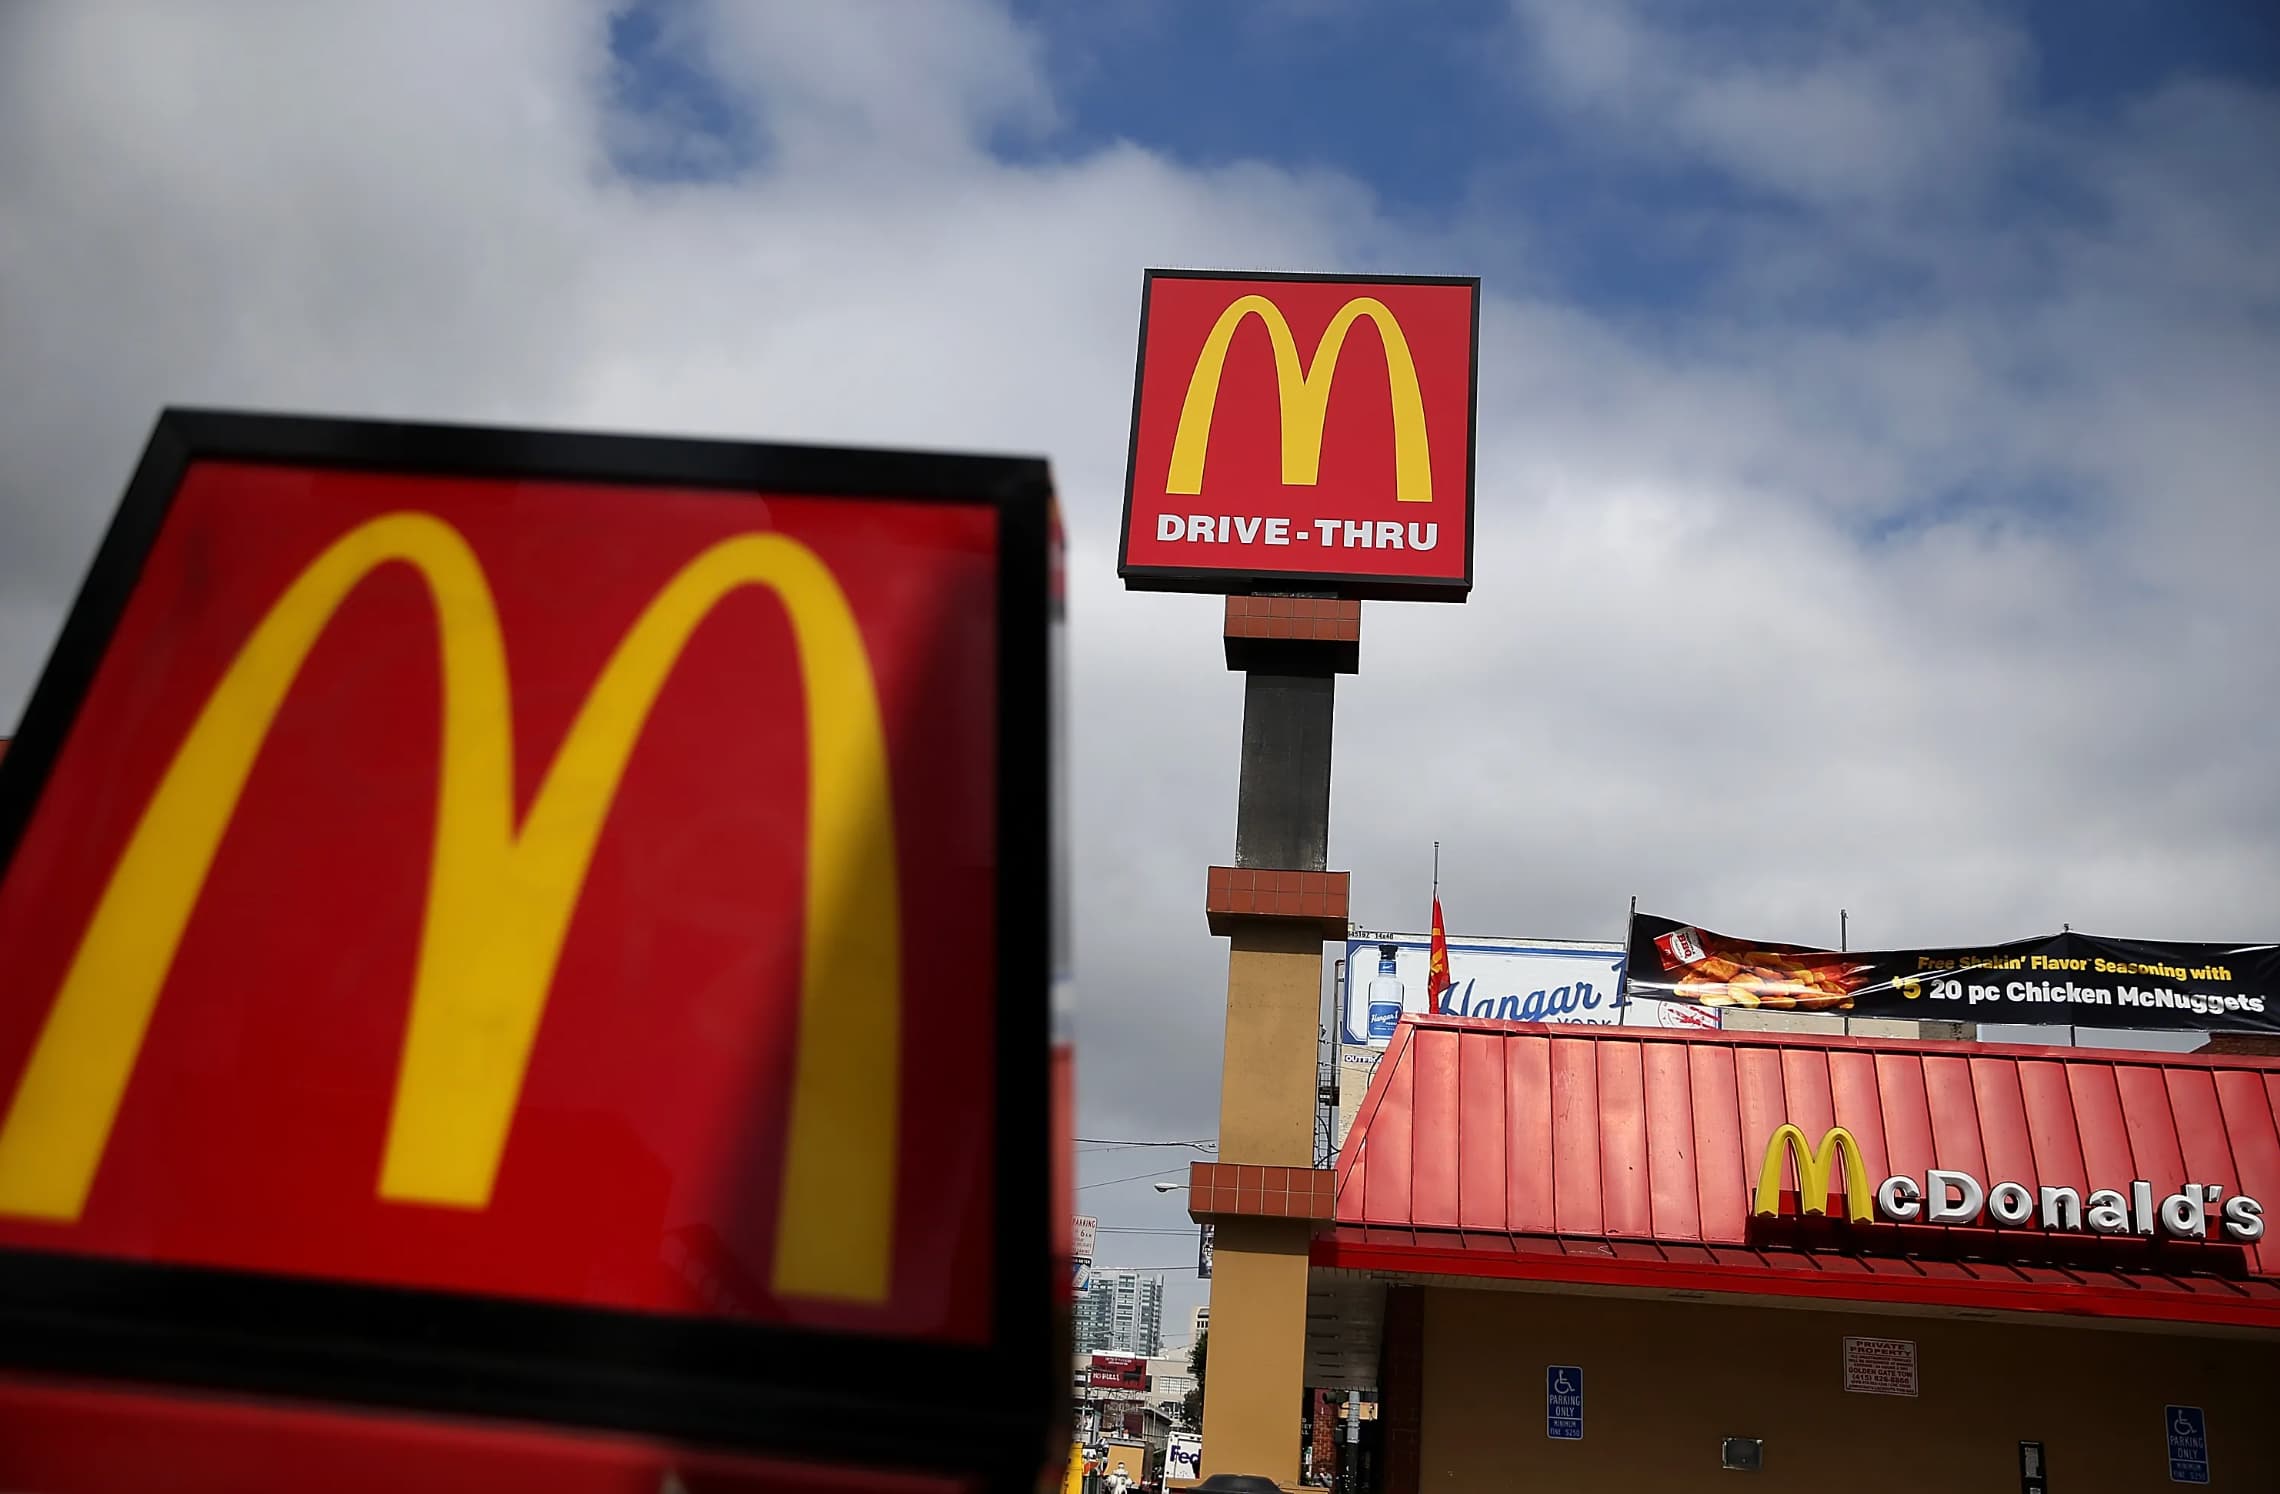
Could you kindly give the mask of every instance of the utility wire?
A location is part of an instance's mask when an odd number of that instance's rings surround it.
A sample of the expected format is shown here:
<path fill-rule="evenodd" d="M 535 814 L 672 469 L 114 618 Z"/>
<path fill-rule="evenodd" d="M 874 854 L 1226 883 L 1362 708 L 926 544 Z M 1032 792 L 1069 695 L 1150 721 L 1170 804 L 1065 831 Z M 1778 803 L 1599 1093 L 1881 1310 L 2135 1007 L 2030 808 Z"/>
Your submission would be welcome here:
<path fill-rule="evenodd" d="M 1095 1274 L 1105 1271 L 1128 1271 L 1154 1274 L 1159 1273 L 1178 1274 L 1195 1272 L 1197 1262 L 1192 1256 L 1184 1260 L 1167 1263 L 1153 1263 L 1110 1265 L 1094 1264 Z"/>
<path fill-rule="evenodd" d="M 1185 1167 L 1173 1167 L 1142 1174 L 1104 1180 L 1079 1185 L 1079 1190 L 1109 1186 L 1120 1183 L 1177 1175 L 1186 1171 Z"/>
<path fill-rule="evenodd" d="M 1143 1149 L 1164 1150 L 1164 1144 L 1150 1143 L 1128 1143 L 1092 1145 L 1081 1148 L 1077 1155 L 1087 1158 L 1096 1158 L 1109 1154 Z M 1193 1148 L 1207 1158 L 1215 1154 L 1215 1149 L 1198 1147 Z"/>

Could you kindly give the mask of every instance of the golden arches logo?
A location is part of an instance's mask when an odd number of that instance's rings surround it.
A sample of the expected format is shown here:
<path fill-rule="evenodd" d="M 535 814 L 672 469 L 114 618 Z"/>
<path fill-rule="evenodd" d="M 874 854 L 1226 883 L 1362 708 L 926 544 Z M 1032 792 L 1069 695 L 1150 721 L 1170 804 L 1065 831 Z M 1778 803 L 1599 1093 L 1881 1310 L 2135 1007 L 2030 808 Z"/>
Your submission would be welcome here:
<path fill-rule="evenodd" d="M 1872 1220 L 1872 1192 L 1857 1139 L 1844 1127 L 1832 1127 L 1824 1136 L 1818 1148 L 1809 1147 L 1804 1132 L 1794 1124 L 1784 1123 L 1776 1128 L 1768 1140 L 1756 1190 L 1753 1213 L 1761 1217 L 1778 1215 L 1785 1158 L 1794 1158 L 1799 1187 L 1801 1213 L 1816 1216 L 1825 1214 L 1832 1170 L 1841 1164 L 1846 1217 L 1857 1224 Z"/>
<path fill-rule="evenodd" d="M 1329 393 L 1346 336 L 1358 319 L 1369 318 L 1380 334 L 1388 371 L 1393 421 L 1396 499 L 1403 502 L 1431 502 L 1432 472 L 1422 396 L 1411 351 L 1396 317 L 1373 296 L 1350 299 L 1332 318 L 1310 364 L 1302 364 L 1294 337 L 1281 310 L 1263 295 L 1247 294 L 1233 301 L 1220 316 L 1206 339 L 1192 373 L 1176 431 L 1166 484 L 1167 494 L 1195 495 L 1201 493 L 1206 451 L 1227 353 L 1233 337 L 1247 318 L 1258 317 L 1272 343 L 1282 424 L 1282 481 L 1289 486 L 1317 484 Z"/>
<path fill-rule="evenodd" d="M 900 903 L 886 742 L 870 663 L 849 605 L 826 565 L 802 543 L 774 532 L 735 535 L 704 550 L 668 581 L 623 636 L 580 708 L 519 826 L 515 823 L 508 665 L 493 596 L 478 558 L 457 531 L 433 515 L 403 511 L 374 519 L 342 536 L 301 573 L 247 638 L 173 757 L 102 892 L 0 1127 L 0 1214 L 69 1222 L 81 1214 L 176 950 L 261 746 L 309 652 L 351 592 L 382 565 L 408 563 L 424 580 L 439 623 L 443 698 L 438 806 L 420 949 L 377 1190 L 387 1200 L 481 1210 L 489 1204 L 538 1025 L 604 819 L 659 692 L 698 624 L 730 593 L 754 584 L 772 590 L 788 614 L 808 695 L 809 819 L 798 1030 L 773 1284 L 784 1295 L 877 1303 L 888 1296 L 893 1248 L 900 1054 Z"/>

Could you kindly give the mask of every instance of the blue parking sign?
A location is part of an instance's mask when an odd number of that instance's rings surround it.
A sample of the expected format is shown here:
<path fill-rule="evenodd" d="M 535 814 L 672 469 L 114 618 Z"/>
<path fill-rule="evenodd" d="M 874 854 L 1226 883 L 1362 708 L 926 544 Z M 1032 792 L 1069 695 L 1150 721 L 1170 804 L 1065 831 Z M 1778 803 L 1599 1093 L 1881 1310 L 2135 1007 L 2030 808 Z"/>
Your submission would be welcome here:
<path fill-rule="evenodd" d="M 2171 1405 L 2165 1407 L 2164 1417 L 2171 1482 L 2207 1485 L 2211 1481 L 2205 1416 L 2203 1408 Z"/>
<path fill-rule="evenodd" d="M 1580 1440 L 1583 1435 L 1583 1391 L 1582 1372 L 1578 1366 L 1547 1366 L 1547 1431 L 1550 1438 L 1560 1440 Z"/>

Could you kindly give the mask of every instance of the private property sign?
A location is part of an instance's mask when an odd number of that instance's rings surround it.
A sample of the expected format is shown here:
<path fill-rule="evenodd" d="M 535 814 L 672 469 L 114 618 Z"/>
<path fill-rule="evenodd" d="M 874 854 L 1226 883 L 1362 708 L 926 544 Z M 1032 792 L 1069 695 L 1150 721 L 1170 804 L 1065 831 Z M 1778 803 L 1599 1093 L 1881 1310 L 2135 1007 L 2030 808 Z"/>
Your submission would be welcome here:
<path fill-rule="evenodd" d="M 1846 1392 L 1913 1397 L 1918 1395 L 1918 1356 L 1915 1341 L 1849 1336 L 1843 1339 L 1843 1387 Z"/>
<path fill-rule="evenodd" d="M 1144 288 L 1120 572 L 1132 589 L 1225 592 L 1295 589 L 1355 597 L 1462 601 L 1471 585 L 1478 278 L 1325 276 L 1150 270 Z"/>

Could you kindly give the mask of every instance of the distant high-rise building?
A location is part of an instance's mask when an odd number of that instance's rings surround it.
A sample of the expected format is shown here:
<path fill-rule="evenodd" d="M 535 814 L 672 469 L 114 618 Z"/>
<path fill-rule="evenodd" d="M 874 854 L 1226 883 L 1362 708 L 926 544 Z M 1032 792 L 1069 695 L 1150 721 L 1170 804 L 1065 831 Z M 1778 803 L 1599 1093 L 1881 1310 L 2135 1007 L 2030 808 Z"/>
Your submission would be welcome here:
<path fill-rule="evenodd" d="M 1080 1355 L 1107 1350 L 1113 1322 L 1114 1293 L 1104 1288 L 1103 1273 L 1094 1271 L 1076 1305 L 1072 1325 L 1073 1347 Z"/>
<path fill-rule="evenodd" d="M 1164 1277 L 1126 1269 L 1096 1269 L 1079 1305 L 1074 1326 L 1076 1346 L 1080 1352 L 1106 1352 L 1155 1358 L 1161 1351 Z"/>
<path fill-rule="evenodd" d="M 1208 1331 L 1210 1316 L 1210 1308 L 1208 1303 L 1192 1308 L 1189 1344 L 1192 1351 L 1194 1344 L 1203 1338 Z"/>

